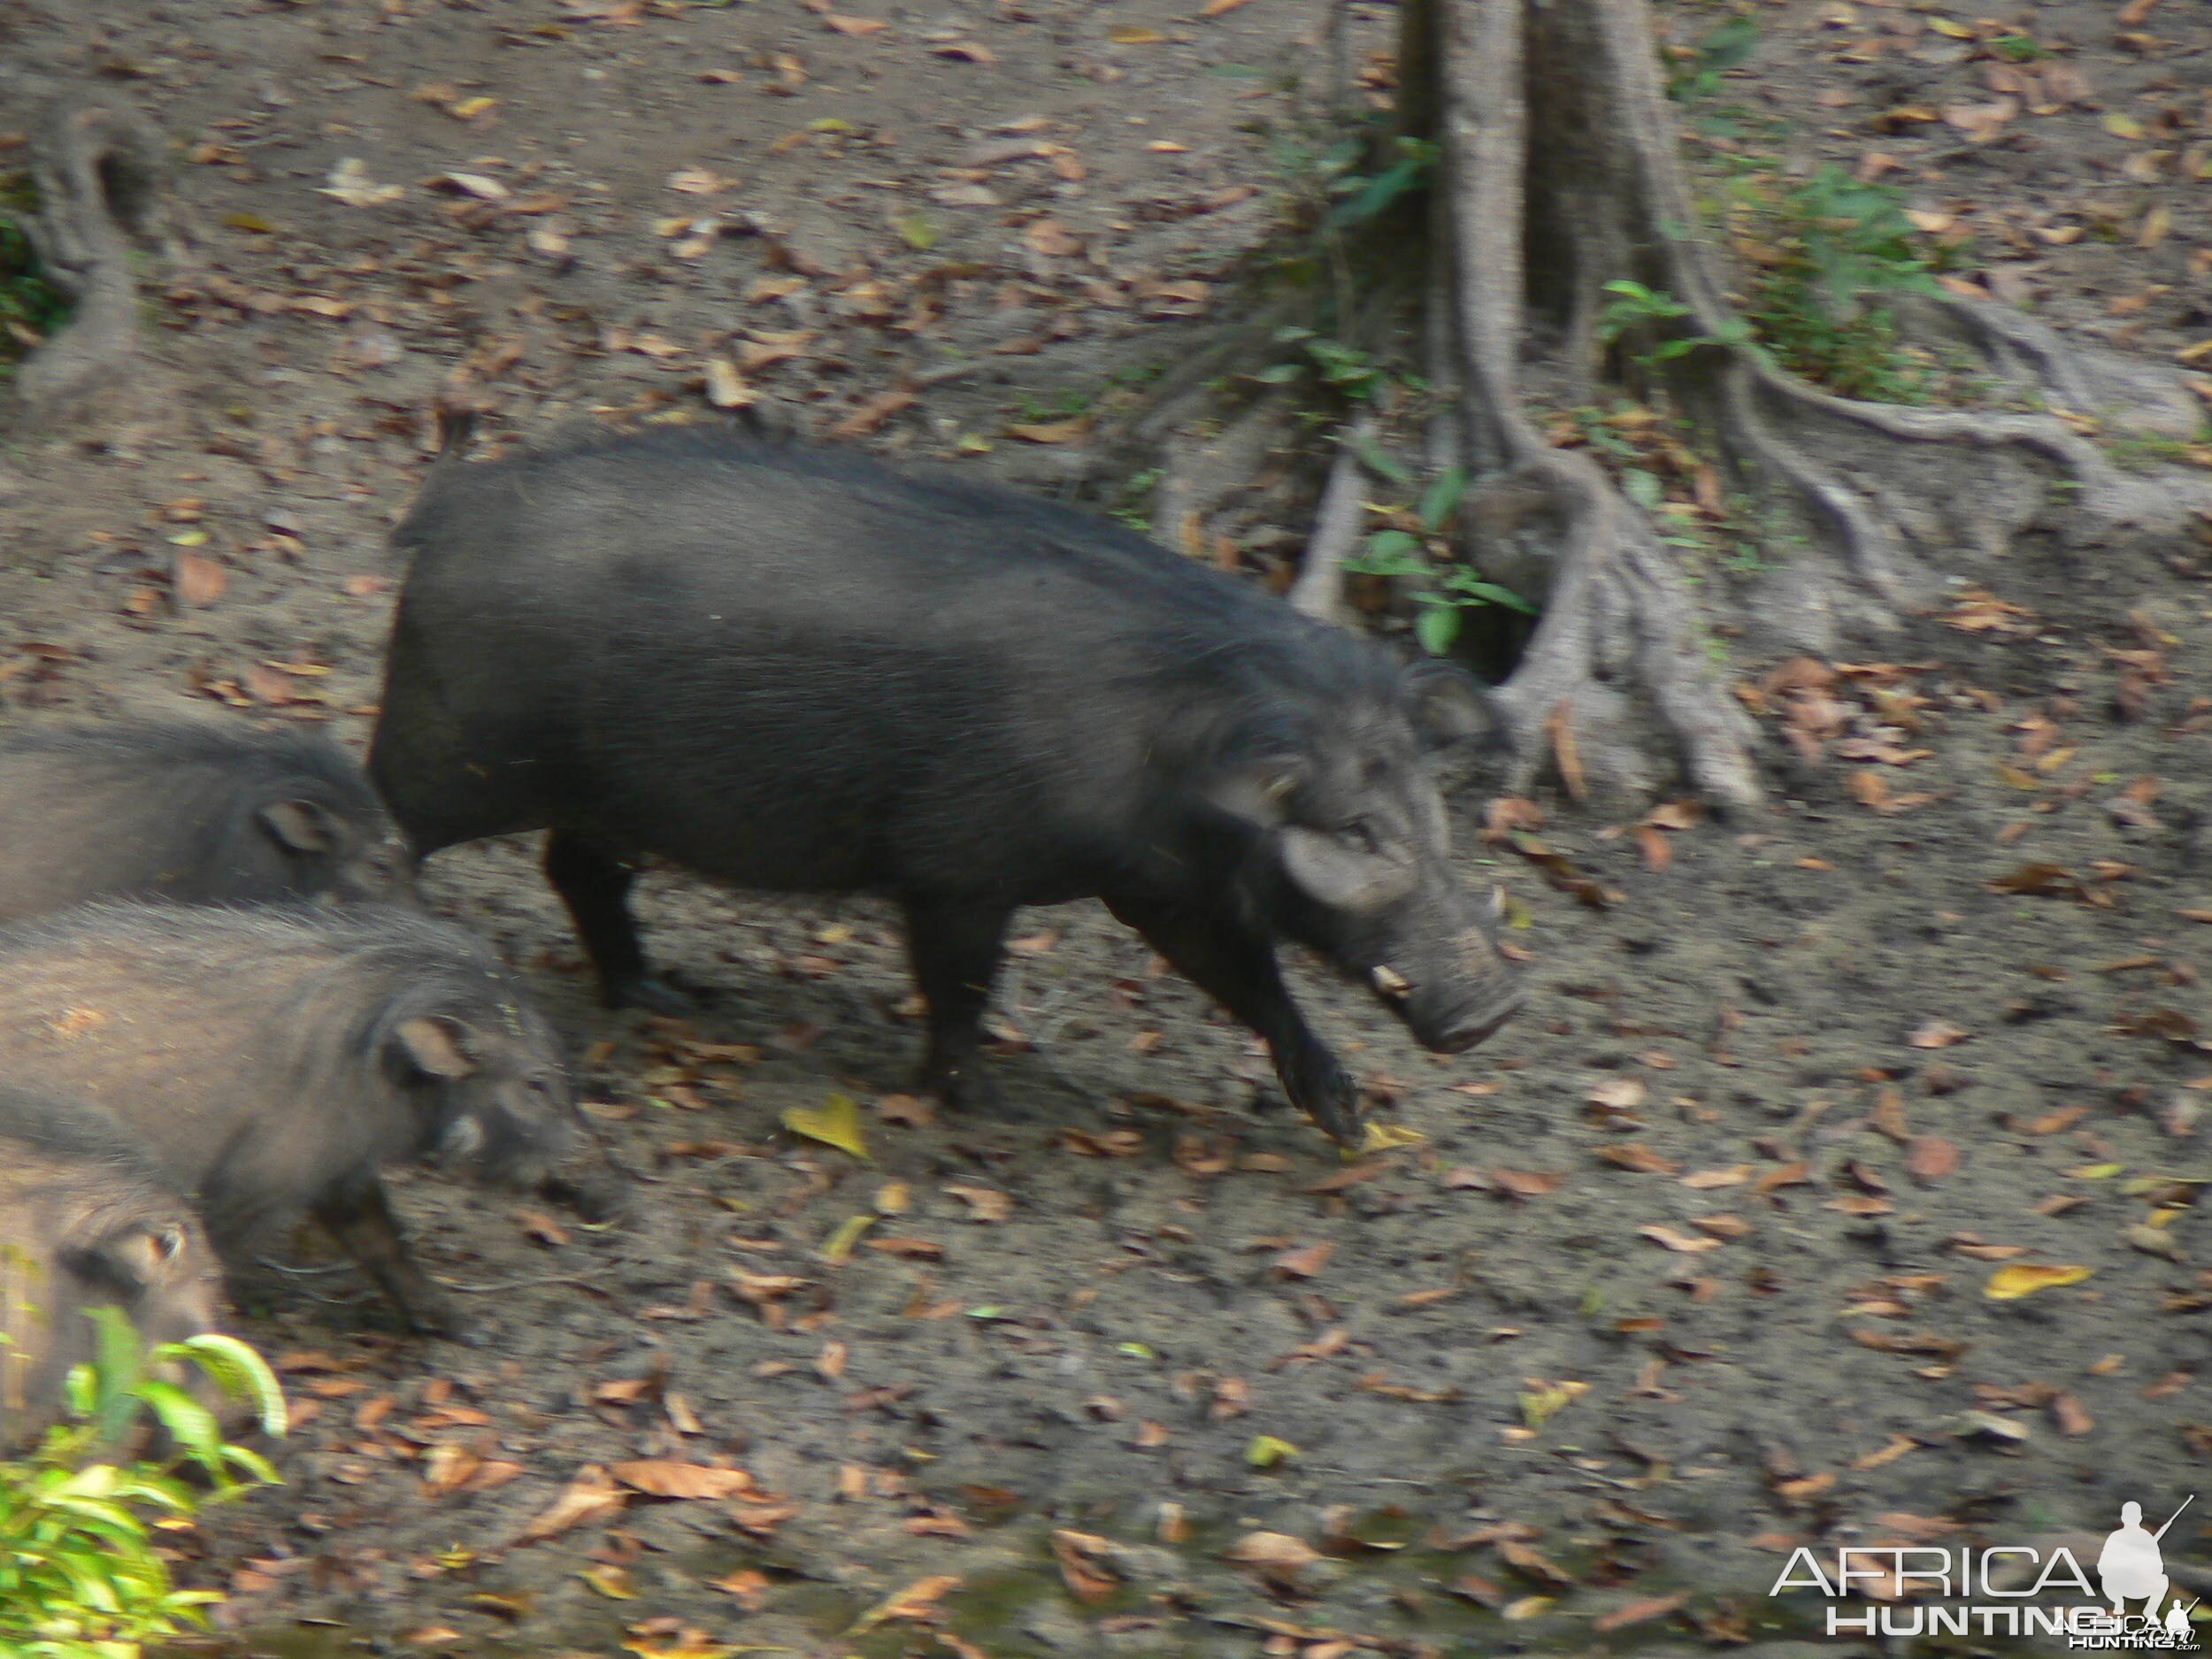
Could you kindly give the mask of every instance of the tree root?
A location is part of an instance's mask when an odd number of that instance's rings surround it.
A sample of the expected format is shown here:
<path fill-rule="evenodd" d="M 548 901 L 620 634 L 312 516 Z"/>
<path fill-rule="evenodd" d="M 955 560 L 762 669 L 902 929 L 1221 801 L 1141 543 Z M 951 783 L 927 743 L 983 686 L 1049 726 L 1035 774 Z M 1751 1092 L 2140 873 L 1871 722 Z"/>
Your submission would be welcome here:
<path fill-rule="evenodd" d="M 1434 139 L 1443 161 L 1427 205 L 1425 281 L 1404 295 L 1432 406 L 1417 443 L 1432 474 L 1460 465 L 1473 480 L 1458 513 L 1460 548 L 1483 575 L 1537 602 L 1540 618 L 1496 695 L 1513 755 L 1504 782 L 1518 790 L 1554 775 L 1573 794 L 1647 795 L 1677 769 L 1715 803 L 1748 807 L 1762 799 L 1756 729 L 1732 694 L 1732 649 L 1833 656 L 1851 642 L 1878 641 L 1945 597 L 1945 586 L 2027 536 L 2101 557 L 2177 537 L 2212 506 L 2212 482 L 2202 472 L 2126 473 L 2093 440 L 2107 428 L 2193 436 L 2203 411 L 2177 375 L 2062 336 L 2023 314 L 1947 294 L 1893 306 L 1908 334 L 1977 354 L 2019 409 L 1953 409 L 1873 403 L 1837 396 L 1788 373 L 1752 340 L 1729 295 L 1724 253 L 1692 229 L 1699 216 L 1682 167 L 1646 0 L 1409 0 L 1402 7 L 1400 130 Z M 1597 382 L 1609 375 L 1674 422 L 1731 504 L 1682 505 L 1757 543 L 1724 572 L 1707 564 L 1714 543 L 1630 501 L 1567 428 L 1540 429 L 1530 396 L 1557 410 L 1602 400 Z M 1292 599 L 1310 615 L 1342 618 L 1342 564 L 1361 534 L 1360 465 L 1341 438 Z M 1178 523 L 1248 479 L 1239 456 L 1205 479 L 1203 452 L 1162 443 Z M 1606 284 L 1626 280 L 1677 303 L 1601 350 Z M 1363 271 L 1405 272 L 1402 222 L 1378 228 Z M 1176 377 L 1183 389 L 1232 365 L 1217 354 Z"/>
<path fill-rule="evenodd" d="M 1357 452 L 1363 443 L 1371 442 L 1375 426 L 1371 417 L 1361 416 L 1340 439 L 1340 447 L 1321 496 L 1315 528 L 1287 597 L 1294 607 L 1322 621 L 1344 621 L 1342 566 L 1356 549 L 1363 522 L 1363 477 Z"/>
<path fill-rule="evenodd" d="M 1671 332 L 1688 348 L 1643 357 L 1641 372 L 1697 427 L 1735 486 L 1788 526 L 1790 551 L 1752 597 L 1740 633 L 1784 649 L 1829 651 L 1927 607 L 1962 555 L 2001 552 L 2021 530 L 2047 524 L 2055 480 L 2074 487 L 2064 531 L 2102 545 L 2173 535 L 2212 501 L 2202 474 L 2124 475 L 2076 426 L 2125 415 L 2150 431 L 2192 431 L 2200 411 L 2176 376 L 2062 338 L 2032 319 L 1957 300 L 1934 309 L 2008 380 L 2032 385 L 2068 416 L 1910 408 L 1841 399 L 1794 378 L 1746 340 L 1709 247 L 1683 232 L 1696 216 L 1678 157 L 1645 0 L 1485 0 L 1435 11 L 1435 36 L 1406 43 L 1445 63 L 1442 123 L 1452 235 L 1431 254 L 1453 262 L 1470 463 L 1480 480 L 1465 519 L 1471 553 L 1486 573 L 1542 601 L 1542 621 L 1498 699 L 1509 714 L 1517 758 L 1508 783 L 1525 787 L 1546 761 L 1577 794 L 1595 781 L 1640 792 L 1652 784 L 1654 737 L 1663 737 L 1698 788 L 1720 803 L 1747 804 L 1759 797 L 1748 722 L 1730 695 L 1679 555 L 1589 458 L 1548 449 L 1521 403 L 1532 301 L 1552 296 L 1553 336 L 1586 353 L 1589 316 L 1604 282 L 1631 278 L 1687 307 Z M 1580 357 L 1554 372 L 1571 388 L 1587 373 Z"/>
<path fill-rule="evenodd" d="M 39 215 L 25 227 L 47 279 L 73 303 L 70 323 L 27 357 L 15 380 L 16 419 L 24 425 L 42 425 L 77 412 L 116 384 L 136 354 L 138 290 L 130 263 L 134 247 L 149 242 L 155 232 L 164 142 L 144 119 L 114 99 L 104 97 L 53 101 L 34 131 L 30 173 L 39 198 Z"/>

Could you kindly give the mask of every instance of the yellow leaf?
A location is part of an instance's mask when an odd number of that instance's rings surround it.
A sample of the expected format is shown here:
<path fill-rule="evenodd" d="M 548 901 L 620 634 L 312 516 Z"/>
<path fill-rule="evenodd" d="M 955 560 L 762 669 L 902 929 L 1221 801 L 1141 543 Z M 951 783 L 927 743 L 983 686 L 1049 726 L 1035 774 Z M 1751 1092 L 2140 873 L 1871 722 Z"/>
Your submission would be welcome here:
<path fill-rule="evenodd" d="M 205 531 L 195 528 L 184 531 L 167 538 L 172 544 L 182 547 L 196 547 L 205 544 L 210 538 Z"/>
<path fill-rule="evenodd" d="M 2041 1290 L 2076 1284 L 2087 1278 L 2095 1270 L 2086 1265 L 2049 1265 L 2028 1263 L 2010 1263 L 1995 1270 L 1985 1288 L 1985 1297 L 1993 1300 L 2013 1300 Z"/>
<path fill-rule="evenodd" d="M 472 119 L 495 107 L 497 102 L 496 98 L 479 96 L 464 100 L 450 106 L 448 112 L 456 118 L 465 120 Z"/>
<path fill-rule="evenodd" d="M 713 357 L 706 362 L 704 369 L 704 388 L 709 403 L 718 408 L 732 408 L 746 406 L 757 401 L 758 393 L 746 384 L 735 366 L 726 359 Z"/>
<path fill-rule="evenodd" d="M 1581 1389 L 1556 1384 L 1536 1392 L 1520 1394 L 1518 1401 L 1525 1422 L 1531 1429 L 1540 1427 L 1548 1417 L 1572 1402 Z"/>
<path fill-rule="evenodd" d="M 824 1143 L 863 1160 L 869 1158 L 863 1136 L 857 1103 L 851 1096 L 832 1092 L 819 1108 L 794 1107 L 785 1110 L 780 1122 L 790 1133 Z"/>
<path fill-rule="evenodd" d="M 1509 1620 L 1519 1621 L 1540 1616 L 1554 1604 L 1555 1598 L 1539 1594 L 1532 1594 L 1517 1600 L 1502 1609 L 1502 1617 Z"/>
<path fill-rule="evenodd" d="M 1126 45 L 1134 44 L 1158 43 L 1168 38 L 1158 30 L 1143 27 L 1125 26 L 1115 28 L 1110 32 L 1109 39 L 1115 43 Z"/>
<path fill-rule="evenodd" d="M 2120 111 L 2111 111 L 2103 116 L 2102 125 L 2107 131 L 2124 139 L 2140 140 L 2145 134 L 2144 128 L 2135 118 Z"/>
<path fill-rule="evenodd" d="M 882 1216 L 894 1216 L 903 1214 L 909 1209 L 911 1200 L 910 1187 L 906 1181 L 895 1180 L 887 1183 L 879 1189 L 874 1197 L 873 1207 Z"/>
<path fill-rule="evenodd" d="M 2099 1180 L 2111 1179 L 2123 1171 L 2126 1165 L 2119 1163 L 2103 1163 L 2078 1166 L 2064 1172 L 2071 1179 Z"/>
<path fill-rule="evenodd" d="M 635 1599 L 637 1593 L 629 1581 L 627 1574 L 620 1568 L 606 1564 L 597 1564 L 579 1571 L 577 1576 L 600 1594 L 611 1599 L 623 1600 Z"/>
<path fill-rule="evenodd" d="M 239 211 L 225 215 L 220 222 L 227 227 L 256 234 L 273 234 L 277 227 L 261 215 L 249 211 Z"/>
<path fill-rule="evenodd" d="M 1246 1448 L 1245 1462 L 1256 1468 L 1271 1468 L 1286 1458 L 1298 1455 L 1300 1448 L 1292 1443 L 1274 1436 L 1261 1434 L 1254 1437 Z"/>
<path fill-rule="evenodd" d="M 948 1591 L 959 1586 L 962 1578 L 954 1575 L 933 1575 L 918 1580 L 867 1611 L 845 1633 L 849 1636 L 866 1632 L 886 1623 L 895 1621 L 927 1622 L 935 1611 L 935 1605 Z"/>
<path fill-rule="evenodd" d="M 1361 1156 L 1425 1143 L 1426 1138 L 1424 1133 L 1405 1125 L 1385 1125 L 1370 1121 L 1364 1126 L 1364 1140 L 1356 1150 L 1345 1149 L 1346 1161 L 1352 1161 Z"/>
<path fill-rule="evenodd" d="M 1932 17 L 1928 19 L 1928 26 L 1936 32 L 1954 39 L 1974 39 L 1974 31 L 1969 27 L 1948 18 Z"/>
<path fill-rule="evenodd" d="M 820 1252 L 822 1260 L 833 1263 L 841 1263 L 849 1259 L 861 1237 L 878 1217 L 867 1215 L 856 1215 L 843 1222 L 825 1242 Z"/>

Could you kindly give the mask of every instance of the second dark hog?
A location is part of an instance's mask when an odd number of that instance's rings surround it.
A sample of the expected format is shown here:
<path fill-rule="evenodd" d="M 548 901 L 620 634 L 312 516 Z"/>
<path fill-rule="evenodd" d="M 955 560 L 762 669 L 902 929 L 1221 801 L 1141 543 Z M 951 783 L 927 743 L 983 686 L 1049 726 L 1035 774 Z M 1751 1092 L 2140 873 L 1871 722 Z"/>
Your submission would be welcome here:
<path fill-rule="evenodd" d="M 325 735 L 204 721 L 150 721 L 32 728 L 0 733 L 0 923 L 103 897 L 150 896 L 193 902 L 406 900 L 413 890 L 404 847 L 357 764 Z"/>
<path fill-rule="evenodd" d="M 583 1140 L 557 1039 L 517 978 L 477 940 L 446 923 L 384 906 L 330 912 L 290 906 L 249 910 L 112 902 L 0 931 L 0 1076 L 95 1102 L 137 1136 L 165 1176 L 196 1199 L 219 1250 L 234 1265 L 304 1215 L 311 1215 L 367 1272 L 415 1331 L 451 1331 L 454 1320 L 406 1248 L 390 1213 L 380 1170 L 388 1160 L 417 1160 L 513 1186 L 543 1183 Z"/>
<path fill-rule="evenodd" d="M 740 886 L 786 891 L 882 893 L 901 903 L 931 1027 L 924 1083 L 951 1098 L 975 1086 L 981 1017 L 1016 908 L 1095 896 L 1268 1043 L 1289 1097 L 1340 1141 L 1359 1139 L 1357 1091 L 1294 1002 L 1277 968 L 1278 941 L 1302 943 L 1368 986 L 1426 1048 L 1455 1052 L 1487 1038 L 1518 1006 L 1513 976 L 1448 864 L 1448 823 L 1428 751 L 1489 724 L 1483 689 L 1440 663 L 1404 668 L 1369 642 L 1111 523 L 954 475 L 898 472 L 852 453 L 764 444 L 725 431 L 664 430 L 634 436 L 597 434 L 477 466 L 442 460 L 395 540 L 413 558 L 399 610 L 371 772 L 419 854 L 481 836 L 550 828 L 546 871 L 571 909 L 611 1001 L 667 1004 L 668 990 L 649 972 L 625 900 L 637 860 L 654 856 Z"/>

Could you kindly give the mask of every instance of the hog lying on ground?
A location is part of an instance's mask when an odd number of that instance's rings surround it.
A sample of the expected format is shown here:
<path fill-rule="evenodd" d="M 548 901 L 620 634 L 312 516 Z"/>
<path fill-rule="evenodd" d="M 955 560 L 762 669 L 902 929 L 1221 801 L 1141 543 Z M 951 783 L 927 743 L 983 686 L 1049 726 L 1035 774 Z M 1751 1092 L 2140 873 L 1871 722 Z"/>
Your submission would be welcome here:
<path fill-rule="evenodd" d="M 484 946 L 458 927 L 381 905 L 334 912 L 296 906 L 237 910 L 105 902 L 0 931 L 0 1075 L 102 1106 L 139 1140 L 165 1178 L 195 1197 L 218 1248 L 234 1264 L 307 1212 L 363 1266 L 415 1331 L 451 1330 L 451 1322 L 395 1228 L 379 1169 L 388 1159 L 415 1158 L 519 1186 L 543 1180 L 581 1137 L 557 1040 L 516 977 Z"/>
<path fill-rule="evenodd" d="M 324 898 L 334 902 L 406 897 L 411 891 L 408 858 L 387 815 L 355 763 L 326 736 L 204 722 L 159 721 L 0 732 L 0 923 L 104 896 L 142 895 L 198 902 Z"/>
<path fill-rule="evenodd" d="M 54 1416 L 68 1371 L 95 1356 L 96 1331 L 85 1310 L 105 1305 L 119 1309 L 150 1345 L 175 1341 L 214 1329 L 219 1290 L 218 1259 L 192 1208 L 121 1125 L 96 1108 L 0 1083 L 0 1450 L 24 1443 Z"/>
<path fill-rule="evenodd" d="M 981 1017 L 1016 907 L 1095 896 L 1268 1043 L 1289 1096 L 1340 1141 L 1359 1133 L 1356 1088 L 1293 1002 L 1278 972 L 1277 941 L 1302 942 L 1369 985 L 1427 1048 L 1455 1052 L 1483 1041 L 1516 1011 L 1519 994 L 1447 863 L 1447 818 L 1427 752 L 1487 727 L 1486 695 L 1469 676 L 1434 663 L 1405 669 L 1361 637 L 1307 620 L 1279 599 L 1104 520 L 949 474 L 903 474 L 851 453 L 765 444 L 726 430 L 664 428 L 636 436 L 596 433 L 475 467 L 442 460 L 395 539 L 411 564 L 398 613 L 371 772 L 419 856 L 472 838 L 548 827 L 547 873 L 570 908 L 611 1002 L 669 1003 L 644 959 L 625 899 L 636 861 L 652 855 L 728 883 L 772 890 L 882 893 L 903 906 L 914 971 L 931 1012 L 924 1083 L 955 1098 L 973 1078 Z"/>

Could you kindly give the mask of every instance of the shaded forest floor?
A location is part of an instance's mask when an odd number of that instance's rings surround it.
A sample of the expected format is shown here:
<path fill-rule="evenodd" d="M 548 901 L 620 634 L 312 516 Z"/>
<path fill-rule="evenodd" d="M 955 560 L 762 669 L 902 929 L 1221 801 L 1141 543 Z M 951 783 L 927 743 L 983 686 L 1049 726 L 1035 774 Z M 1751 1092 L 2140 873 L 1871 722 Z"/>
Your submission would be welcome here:
<path fill-rule="evenodd" d="M 1473 1056 L 1428 1058 L 1317 975 L 1303 982 L 1406 1145 L 1353 1164 L 1262 1096 L 1259 1053 L 1094 908 L 1030 918 L 1002 1002 L 1001 1118 L 933 1115 L 899 1093 L 918 1033 L 888 914 L 649 883 L 643 910 L 657 950 L 717 1000 L 686 1024 L 599 1011 L 529 846 L 493 843 L 442 856 L 428 890 L 529 971 L 573 1037 L 594 1118 L 641 1187 L 635 1225 L 600 1230 L 502 1195 L 410 1179 L 400 1194 L 428 1266 L 480 1316 L 471 1344 L 399 1344 L 345 1270 L 273 1271 L 240 1328 L 276 1356 L 303 1408 L 280 1488 L 182 1542 L 253 1653 L 1261 1654 L 1850 1650 L 1767 1588 L 1795 1545 L 2098 1540 L 2129 1498 L 2161 1517 L 2207 1480 L 2212 1256 L 2199 1214 L 2211 1089 L 2212 544 L 2154 566 L 2012 560 L 1857 662 L 1732 664 L 1787 764 L 1770 818 L 1717 824 L 1681 805 L 1615 822 L 1561 800 L 1494 803 L 1475 777 L 1455 797 L 1466 879 L 1502 889 L 1507 938 L 1530 962 L 1530 1012 Z M 114 76 L 179 144 L 168 266 L 148 287 L 150 351 L 131 408 L 90 434 L 0 449 L 0 718 L 26 722 L 144 708 L 313 722 L 362 741 L 395 578 L 380 546 L 425 464 L 427 405 L 457 365 L 517 434 L 595 410 L 649 414 L 771 396 L 800 427 L 1054 489 L 1082 472 L 1092 422 L 1187 347 L 1311 149 L 1284 72 L 1317 59 L 1317 6 L 1030 0 L 689 5 L 646 0 L 167 0 L 134 13 L 0 0 L 0 42 L 20 81 Z M 1707 160 L 1758 141 L 1802 175 L 1826 163 L 1898 185 L 1967 280 L 2100 338 L 2166 356 L 2212 337 L 2212 25 L 2189 0 L 1930 6 L 1792 0 L 1759 8 L 1760 46 L 1701 112 Z M 836 1094 L 858 1102 L 864 1159 L 780 1127 Z M 1256 580 L 1281 580 L 1295 524 L 1231 548 Z M 1376 81 L 1389 10 L 1357 6 L 1353 65 Z M 2210 1563 L 2200 1507 L 2167 1542 L 2169 1558 Z M 2022 1266 L 2085 1270 L 2001 1301 Z M 1686 42 L 1724 13 L 1670 10 Z"/>

